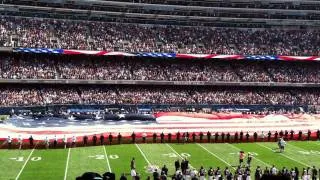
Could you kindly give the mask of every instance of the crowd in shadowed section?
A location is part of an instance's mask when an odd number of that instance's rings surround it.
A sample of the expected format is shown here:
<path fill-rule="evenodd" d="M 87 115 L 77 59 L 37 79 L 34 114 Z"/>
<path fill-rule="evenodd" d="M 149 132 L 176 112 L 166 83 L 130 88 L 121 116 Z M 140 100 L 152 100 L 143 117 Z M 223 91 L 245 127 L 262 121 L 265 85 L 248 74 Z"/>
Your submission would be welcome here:
<path fill-rule="evenodd" d="M 320 93 L 315 90 L 293 90 L 258 89 L 234 88 L 188 87 L 135 87 L 137 86 L 127 87 L 118 86 L 114 87 L 83 87 L 43 87 L 39 88 L 27 87 L 14 88 L 10 87 L 4 87 L 0 88 L 0 106 L 7 106 L 45 105 L 56 104 L 95 104 L 99 105 L 104 104 L 168 104 L 181 105 L 214 104 L 243 105 L 261 104 L 259 105 L 320 105 Z"/>
<path fill-rule="evenodd" d="M 320 63 L 316 62 L 274 62 L 258 61 L 254 62 L 250 61 L 226 61 L 216 60 L 212 61 L 204 60 L 165 60 L 155 59 L 151 60 L 147 59 L 123 59 L 118 57 L 102 58 L 91 58 L 86 56 L 82 57 L 64 57 L 60 56 L 56 57 L 42 56 L 4 56 L 0 62 L 0 78 L 5 79 L 71 79 L 94 80 L 146 80 L 169 81 L 203 81 L 214 82 L 218 81 L 233 82 L 279 82 L 302 83 L 320 83 Z"/>
<path fill-rule="evenodd" d="M 252 54 L 265 55 L 320 55 L 318 45 L 320 42 L 319 30 L 293 30 L 271 29 L 262 29 L 258 30 L 252 29 L 224 29 L 208 27 L 157 26 L 149 25 L 129 24 L 117 23 L 76 21 L 64 20 L 8 17 L 2 16 L 0 22 L 0 45 L 8 46 L 54 48 L 100 50 L 132 52 L 172 52 L 204 54 L 244 54 L 248 55 Z M 16 39 L 16 43 L 12 43 L 11 39 Z"/>

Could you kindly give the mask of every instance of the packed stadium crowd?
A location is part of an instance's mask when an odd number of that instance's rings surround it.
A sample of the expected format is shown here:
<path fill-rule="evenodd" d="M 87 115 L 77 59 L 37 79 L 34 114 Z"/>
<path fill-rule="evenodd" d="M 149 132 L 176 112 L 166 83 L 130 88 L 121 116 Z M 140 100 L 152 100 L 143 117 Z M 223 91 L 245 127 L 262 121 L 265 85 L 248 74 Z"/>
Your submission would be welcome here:
<path fill-rule="evenodd" d="M 100 22 L 94 22 L 47 19 L 25 18 L 1 16 L 0 34 L 1 46 L 37 47 L 44 48 L 83 49 L 116 51 L 121 50 L 127 52 L 174 52 L 206 54 L 244 54 L 248 55 L 252 54 L 265 55 L 320 55 L 318 47 L 319 41 L 319 30 L 293 30 L 271 29 L 262 29 L 258 30 L 252 29 L 232 29 L 205 27 L 160 26 L 154 25 L 147 25 L 116 23 Z"/>
<path fill-rule="evenodd" d="M 0 79 L 71 79 L 94 80 L 146 80 L 169 81 L 206 81 L 213 82 L 217 81 L 232 82 L 279 82 L 302 83 L 320 83 L 320 63 L 316 62 L 262 62 L 234 61 L 207 61 L 195 60 L 191 61 L 177 60 L 172 61 L 166 60 L 134 59 L 125 59 L 113 57 L 107 59 L 91 58 L 86 56 L 74 58 L 60 57 L 26 56 L 4 57 L 0 63 Z"/>
<path fill-rule="evenodd" d="M 127 87 L 117 86 L 115 87 L 42 87 L 35 88 L 31 87 L 2 87 L 0 90 L 0 106 L 13 106 L 36 105 L 65 104 L 166 104 L 185 105 L 189 104 L 193 105 L 202 104 L 218 104 L 241 105 L 250 105 L 254 104 L 267 105 L 320 105 L 320 93 L 316 90 L 287 90 L 257 89 L 217 88 L 173 87 L 163 87 L 159 88 L 155 87 Z"/>

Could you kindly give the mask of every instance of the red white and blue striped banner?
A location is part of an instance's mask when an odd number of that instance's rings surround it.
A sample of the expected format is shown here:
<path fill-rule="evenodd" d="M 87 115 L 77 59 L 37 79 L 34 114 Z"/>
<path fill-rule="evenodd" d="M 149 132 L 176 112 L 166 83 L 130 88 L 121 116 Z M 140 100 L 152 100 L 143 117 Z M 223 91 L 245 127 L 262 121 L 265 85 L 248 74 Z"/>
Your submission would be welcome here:
<path fill-rule="evenodd" d="M 79 50 L 69 50 L 61 49 L 39 48 L 14 48 L 13 52 L 34 53 L 56 54 L 75 55 L 83 55 L 106 56 L 130 56 L 143 57 L 166 58 L 170 58 L 193 59 L 222 59 L 239 60 L 243 59 L 250 60 L 272 60 L 295 61 L 320 61 L 320 56 L 294 56 L 272 55 L 232 55 L 210 54 L 191 54 L 169 53 L 155 53 L 153 52 L 149 53 L 143 52 L 135 53 L 131 53 L 111 51 L 101 51 Z"/>

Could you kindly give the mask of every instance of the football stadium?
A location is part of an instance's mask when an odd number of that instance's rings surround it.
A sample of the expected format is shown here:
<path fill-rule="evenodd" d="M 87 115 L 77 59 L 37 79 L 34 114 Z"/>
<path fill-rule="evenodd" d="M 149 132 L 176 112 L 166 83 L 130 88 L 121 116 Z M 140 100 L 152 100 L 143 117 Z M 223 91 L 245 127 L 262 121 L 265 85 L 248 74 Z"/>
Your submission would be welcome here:
<path fill-rule="evenodd" d="M 138 180 L 142 179 L 167 180 L 264 180 L 320 180 L 320 1 L 314 0 L 114 0 L 2 0 L 0 6 L 0 180 Z"/>

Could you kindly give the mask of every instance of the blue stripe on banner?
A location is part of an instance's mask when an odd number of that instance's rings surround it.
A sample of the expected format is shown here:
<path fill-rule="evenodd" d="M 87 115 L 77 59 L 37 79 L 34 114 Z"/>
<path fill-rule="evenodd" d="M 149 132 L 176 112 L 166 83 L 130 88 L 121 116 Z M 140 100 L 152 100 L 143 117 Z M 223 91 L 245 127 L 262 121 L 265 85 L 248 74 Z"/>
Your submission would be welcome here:
<path fill-rule="evenodd" d="M 32 53 L 37 53 L 52 54 L 63 54 L 63 49 L 59 49 L 43 48 L 14 48 L 13 51 L 16 52 Z"/>
<path fill-rule="evenodd" d="M 250 60 L 278 60 L 278 57 L 273 55 L 247 55 L 246 54 L 245 59 Z"/>
<path fill-rule="evenodd" d="M 176 54 L 174 53 L 136 53 L 136 56 L 145 57 L 162 57 L 167 58 L 165 57 L 170 58 L 176 57 Z"/>

